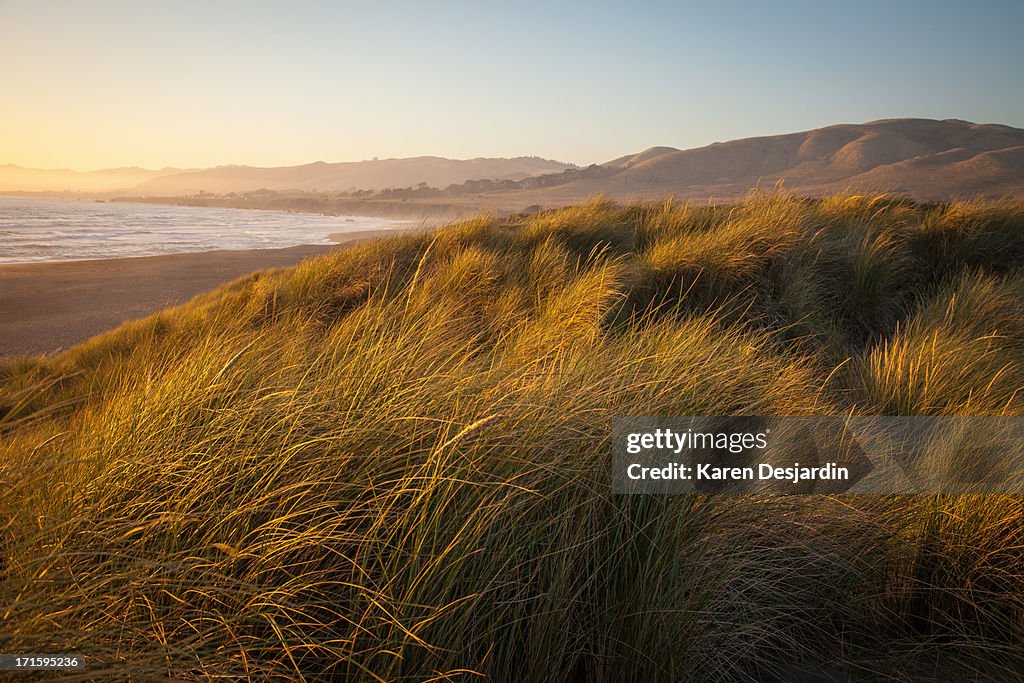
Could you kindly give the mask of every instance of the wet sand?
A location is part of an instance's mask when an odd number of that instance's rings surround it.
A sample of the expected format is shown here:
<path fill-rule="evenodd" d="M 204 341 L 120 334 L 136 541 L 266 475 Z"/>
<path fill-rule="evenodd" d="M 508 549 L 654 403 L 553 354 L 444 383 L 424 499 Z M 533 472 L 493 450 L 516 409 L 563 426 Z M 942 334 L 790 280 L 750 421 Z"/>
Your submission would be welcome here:
<path fill-rule="evenodd" d="M 190 253 L 134 258 L 33 264 L 0 265 L 0 357 L 56 353 L 118 326 L 124 322 L 146 316 L 168 307 L 183 303 L 198 295 L 257 270 L 295 265 L 304 260 L 356 242 L 397 232 L 386 230 L 330 235 L 337 245 L 312 245 L 278 249 Z"/>

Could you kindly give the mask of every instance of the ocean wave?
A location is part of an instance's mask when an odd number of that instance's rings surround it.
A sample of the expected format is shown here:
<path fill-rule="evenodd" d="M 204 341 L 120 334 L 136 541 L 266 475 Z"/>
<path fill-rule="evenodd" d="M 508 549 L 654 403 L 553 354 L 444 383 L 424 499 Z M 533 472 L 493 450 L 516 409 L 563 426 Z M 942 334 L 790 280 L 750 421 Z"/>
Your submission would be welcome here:
<path fill-rule="evenodd" d="M 395 228 L 405 223 L 387 219 L 216 208 L 118 204 L 52 199 L 0 197 L 0 263 L 26 263 L 148 256 L 161 254 L 229 249 L 235 250 L 289 247 L 304 244 L 332 244 L 329 234 Z"/>

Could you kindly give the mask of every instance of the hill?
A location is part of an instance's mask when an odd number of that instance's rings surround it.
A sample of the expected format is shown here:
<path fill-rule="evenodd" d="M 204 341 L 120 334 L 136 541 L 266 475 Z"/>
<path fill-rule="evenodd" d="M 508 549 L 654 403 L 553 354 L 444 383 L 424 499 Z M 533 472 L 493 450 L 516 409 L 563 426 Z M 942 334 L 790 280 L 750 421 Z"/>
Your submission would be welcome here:
<path fill-rule="evenodd" d="M 392 187 L 413 187 L 423 183 L 432 186 L 445 187 L 451 184 L 486 178 L 515 180 L 534 175 L 562 171 L 571 165 L 535 157 L 499 158 L 480 158 L 460 160 L 426 156 L 410 158 L 334 163 L 318 162 L 301 166 L 270 168 L 230 166 L 186 172 L 153 179 L 134 188 L 134 192 L 144 195 L 172 195 L 191 194 L 203 191 L 213 193 L 244 192 L 258 189 L 338 191 L 353 190 L 376 190 Z"/>
<path fill-rule="evenodd" d="M 163 176 L 180 173 L 181 169 L 167 168 L 157 171 L 133 167 L 129 167 L 83 172 L 65 169 L 32 169 L 8 164 L 0 166 L 0 192 L 108 192 L 133 188 L 146 181 Z"/>
<path fill-rule="evenodd" d="M 218 196 L 262 192 L 290 193 L 288 204 L 322 204 L 345 197 L 331 197 L 343 192 L 360 201 L 385 200 L 379 210 L 394 213 L 393 196 L 372 197 L 373 193 L 420 187 L 419 194 L 404 193 L 402 212 L 428 215 L 439 212 L 411 207 L 441 204 L 447 214 L 483 208 L 517 211 L 535 205 L 551 207 L 581 201 L 601 193 L 620 200 L 663 197 L 737 199 L 755 186 L 770 187 L 781 181 L 788 190 L 809 196 L 844 191 L 884 192 L 905 195 L 921 201 L 941 201 L 980 196 L 995 198 L 1024 196 L 1024 130 L 996 124 L 977 124 L 960 120 L 892 119 L 860 124 L 842 124 L 799 133 L 743 139 L 683 150 L 662 145 L 585 168 L 537 157 L 454 159 L 422 157 L 276 167 L 227 166 L 194 170 L 117 169 L 87 173 L 68 171 L 39 171 L 10 166 L 0 167 L 0 191 L 38 190 L 115 192 L 126 197 L 167 198 L 205 194 Z M 282 202 L 266 197 L 249 198 L 245 206 Z M 322 197 L 295 197 L 298 192 Z"/>
<path fill-rule="evenodd" d="M 868 195 L 807 200 L 762 194 L 732 206 L 594 203 L 502 219 L 485 215 L 440 229 L 373 242 L 283 269 L 255 273 L 180 307 L 134 322 L 58 356 L 0 362 L 0 599 L 5 647 L 10 652 L 84 652 L 90 679 L 409 680 L 594 681 L 767 680 L 935 680 L 1019 680 L 1024 662 L 1024 505 L 1018 496 L 624 496 L 611 493 L 609 433 L 615 415 L 1024 415 L 1024 207 L 975 203 L 932 206 Z"/>
<path fill-rule="evenodd" d="M 226 166 L 193 170 L 165 169 L 160 171 L 132 168 L 85 172 L 26 169 L 15 166 L 0 166 L 0 191 L 28 191 L 121 192 L 144 196 L 151 195 L 173 196 L 206 193 L 248 192 L 262 189 L 285 191 L 316 191 L 373 190 L 395 187 L 414 187 L 422 183 L 441 187 L 478 179 L 521 179 L 529 176 L 563 171 L 572 165 L 534 157 L 455 159 L 436 157 L 404 158 L 335 163 L 318 162 L 299 166 L 278 167 Z"/>
<path fill-rule="evenodd" d="M 562 206 L 600 195 L 622 201 L 668 198 L 727 201 L 741 198 L 755 187 L 771 187 L 781 182 L 787 190 L 807 197 L 838 192 L 888 193 L 925 201 L 948 201 L 973 198 L 1012 199 L 1024 197 L 1024 130 L 996 124 L 977 124 L 958 120 L 894 119 L 861 124 L 846 124 L 792 134 L 744 139 L 685 150 L 661 146 L 583 168 L 570 167 L 517 179 L 469 179 L 459 184 L 416 187 L 411 181 L 398 189 L 347 191 L 272 191 L 175 197 L 170 193 L 123 199 L 148 201 L 338 213 L 439 218 L 463 216 L 484 209 L 505 213 Z M 145 188 L 178 182 L 173 176 L 149 181 Z"/>
<path fill-rule="evenodd" d="M 843 124 L 799 133 L 743 139 L 684 150 L 668 147 L 655 147 L 596 165 L 528 178 L 515 183 L 490 183 L 472 182 L 445 191 L 440 198 L 490 208 L 518 210 L 531 205 L 552 207 L 580 201 L 601 194 L 620 200 L 667 197 L 726 200 L 739 198 L 755 187 L 771 187 L 780 182 L 791 192 L 809 196 L 848 191 L 892 193 L 924 201 L 946 201 L 971 197 L 1014 198 L 1024 197 L 1024 130 L 996 124 L 976 124 L 960 120 L 896 119 L 860 124 Z"/>
<path fill-rule="evenodd" d="M 846 189 L 902 193 L 923 200 L 946 200 L 979 193 L 994 195 L 1019 195 L 1024 193 L 1024 130 L 993 124 L 976 124 L 960 120 L 892 119 L 857 125 L 837 125 L 805 132 L 732 141 L 689 150 L 655 148 L 603 164 L 617 172 L 605 178 L 573 181 L 564 188 L 582 196 L 601 191 L 617 196 L 667 194 L 726 197 L 740 195 L 755 185 L 770 186 L 781 180 L 791 191 L 815 194 Z"/>

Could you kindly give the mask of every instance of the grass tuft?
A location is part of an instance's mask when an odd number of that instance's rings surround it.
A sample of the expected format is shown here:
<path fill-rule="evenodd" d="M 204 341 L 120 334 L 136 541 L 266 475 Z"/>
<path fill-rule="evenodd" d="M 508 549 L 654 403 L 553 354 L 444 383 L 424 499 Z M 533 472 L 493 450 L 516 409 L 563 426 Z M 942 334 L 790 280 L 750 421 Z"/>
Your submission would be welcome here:
<path fill-rule="evenodd" d="M 600 198 L 580 206 L 508 218 L 481 216 L 434 231 L 359 245 L 288 269 L 254 274 L 179 307 L 129 324 L 56 357 L 5 361 L 0 372 L 0 651 L 78 651 L 88 656 L 88 679 L 461 680 L 793 680 L 845 670 L 865 678 L 888 675 L 929 681 L 939 667 L 953 677 L 1015 678 L 1024 660 L 1024 569 L 1021 500 L 1005 497 L 616 497 L 608 490 L 609 436 L 612 415 L 1021 414 L 1024 379 L 1024 207 L 969 204 L 930 206 L 879 196 L 835 196 L 813 201 L 763 193 L 736 205 L 614 204 Z"/>

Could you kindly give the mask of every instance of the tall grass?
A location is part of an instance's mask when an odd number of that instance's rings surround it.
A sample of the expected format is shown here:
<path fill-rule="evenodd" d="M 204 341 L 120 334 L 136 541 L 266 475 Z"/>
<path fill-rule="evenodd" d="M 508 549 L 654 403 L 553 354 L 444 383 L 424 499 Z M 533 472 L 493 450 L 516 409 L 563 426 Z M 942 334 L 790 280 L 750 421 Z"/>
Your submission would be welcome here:
<path fill-rule="evenodd" d="M 930 207 L 879 197 L 834 197 L 813 201 L 768 194 L 731 206 L 589 204 L 518 218 L 479 217 L 435 231 L 365 244 L 284 270 L 259 273 L 51 358 L 21 359 L 0 368 L 0 652 L 79 651 L 87 657 L 87 679 L 474 680 L 789 680 L 846 670 L 860 676 L 933 677 L 937 667 L 953 676 L 1014 677 L 1024 658 L 1024 566 L 1020 499 L 973 497 L 866 498 L 616 497 L 609 492 L 609 419 L 616 414 L 1019 414 L 1024 295 L 1014 255 L 1024 250 L 1024 208 L 971 204 Z"/>

